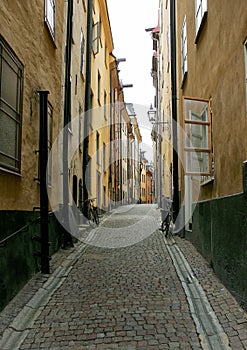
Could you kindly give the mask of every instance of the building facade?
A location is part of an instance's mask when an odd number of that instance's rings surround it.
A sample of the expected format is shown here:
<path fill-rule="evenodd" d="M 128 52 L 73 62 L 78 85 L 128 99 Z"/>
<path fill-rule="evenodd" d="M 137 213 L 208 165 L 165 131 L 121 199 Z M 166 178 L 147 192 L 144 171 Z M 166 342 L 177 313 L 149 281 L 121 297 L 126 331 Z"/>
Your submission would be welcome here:
<path fill-rule="evenodd" d="M 40 259 L 37 254 L 40 250 L 40 243 L 33 238 L 39 233 L 40 180 L 40 92 L 47 91 L 48 95 L 48 141 L 48 153 L 59 132 L 61 120 L 61 98 L 62 82 L 61 75 L 62 71 L 64 7 L 63 2 L 53 2 L 45 0 L 38 3 L 28 2 L 24 4 L 17 1 L 2 1 L 0 9 L 0 67 L 1 73 L 0 116 L 0 184 L 1 252 L 0 308 L 4 305 L 40 266 Z M 51 214 L 50 219 L 51 233 L 50 237 L 51 243 L 50 249 L 51 253 L 57 249 L 60 238 L 54 232 L 56 226 Z M 51 163 L 48 170 L 48 182 L 51 175 Z"/>
<path fill-rule="evenodd" d="M 168 53 L 171 49 L 171 64 L 175 65 L 175 70 L 168 71 L 169 66 L 165 64 L 159 77 L 161 86 L 167 85 L 168 96 L 174 86 L 170 88 L 170 84 L 175 78 L 176 88 L 172 95 L 176 100 L 175 108 L 171 96 L 164 105 L 165 90 L 159 90 L 162 95 L 160 102 L 165 115 L 167 107 L 171 105 L 170 118 L 174 117 L 174 110 L 177 118 L 177 133 L 172 137 L 173 149 L 177 137 L 179 180 L 178 194 L 180 205 L 179 225 L 181 234 L 189 238 L 213 267 L 216 273 L 235 296 L 243 305 L 247 306 L 246 291 L 246 242 L 245 238 L 247 230 L 246 189 L 246 159 L 247 155 L 246 120 L 246 43 L 247 33 L 246 29 L 247 13 L 246 6 L 241 2 L 216 2 L 211 0 L 189 1 L 160 1 L 160 14 L 162 26 L 160 47 L 167 47 L 159 61 L 170 63 Z M 169 75 L 164 79 L 165 70 Z M 176 193 L 173 183 L 173 195 Z M 173 170 L 175 161 L 172 157 Z"/>
<path fill-rule="evenodd" d="M 89 142 L 89 158 L 88 171 L 90 174 L 88 184 L 88 189 L 89 197 L 96 198 L 98 208 L 104 211 L 109 207 L 109 174 L 110 142 L 110 131 L 111 127 L 110 112 L 110 64 L 112 59 L 110 54 L 113 50 L 113 43 L 112 36 L 108 14 L 106 0 L 100 0 L 93 3 L 92 26 L 93 24 L 91 63 L 91 101 L 92 113 L 91 111 L 88 130 Z"/>
<path fill-rule="evenodd" d="M 153 173 L 153 169 L 151 165 L 149 164 L 147 165 L 146 174 L 146 203 L 149 204 L 153 204 L 154 202 L 154 188 Z"/>
<path fill-rule="evenodd" d="M 78 228 L 85 219 L 85 203 L 88 198 L 95 198 L 99 210 L 103 212 L 119 204 L 132 203 L 137 197 L 139 178 L 139 144 L 141 137 L 136 118 L 132 123 L 124 100 L 123 87 L 118 75 L 118 60 L 113 54 L 113 41 L 106 0 L 72 0 L 66 1 L 44 0 L 37 4 L 29 1 L 23 2 L 2 0 L 0 8 L 0 220 L 0 310 L 10 300 L 35 272 L 39 270 L 49 274 L 49 257 L 61 247 L 65 248 L 73 244 L 71 228 L 79 232 Z"/>

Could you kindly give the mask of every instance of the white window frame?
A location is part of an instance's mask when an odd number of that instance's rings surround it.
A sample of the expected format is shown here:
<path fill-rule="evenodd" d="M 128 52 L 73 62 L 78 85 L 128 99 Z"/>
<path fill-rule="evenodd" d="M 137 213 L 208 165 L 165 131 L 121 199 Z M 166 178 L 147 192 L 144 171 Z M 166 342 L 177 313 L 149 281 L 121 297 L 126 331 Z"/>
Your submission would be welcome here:
<path fill-rule="evenodd" d="M 101 37 L 101 22 L 100 20 L 94 24 L 93 25 L 93 36 L 92 47 L 94 55 L 98 54 L 99 52 Z"/>
<path fill-rule="evenodd" d="M 196 33 L 196 42 L 197 42 L 201 29 L 207 14 L 207 0 L 195 0 L 195 15 Z"/>
<path fill-rule="evenodd" d="M 188 71 L 188 63 L 187 65 L 188 60 L 187 41 L 187 28 L 186 19 L 186 15 L 185 15 L 183 24 L 181 32 L 181 60 L 182 78 L 182 86 L 183 84 Z"/>
<path fill-rule="evenodd" d="M 45 0 L 45 22 L 53 39 L 54 40 L 55 40 L 55 36 L 56 18 L 56 0 Z"/>
<path fill-rule="evenodd" d="M 210 100 L 183 96 L 183 116 L 184 136 L 183 141 L 185 174 L 193 176 L 201 176 L 202 181 L 205 176 L 212 176 L 212 138 L 211 117 Z M 198 104 L 204 105 L 204 109 L 198 108 Z M 189 107 L 185 107 L 186 102 L 188 102 Z M 201 116 L 205 116 L 204 120 Z"/>

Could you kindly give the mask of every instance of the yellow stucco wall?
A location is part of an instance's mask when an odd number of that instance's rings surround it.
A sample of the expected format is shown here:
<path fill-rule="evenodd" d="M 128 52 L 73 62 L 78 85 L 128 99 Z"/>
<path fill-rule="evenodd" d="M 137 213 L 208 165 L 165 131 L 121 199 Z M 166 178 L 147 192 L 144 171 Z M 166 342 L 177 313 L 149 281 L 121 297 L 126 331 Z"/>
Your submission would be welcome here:
<path fill-rule="evenodd" d="M 161 0 L 160 2 L 160 6 L 162 13 L 162 18 L 160 32 L 160 50 L 159 54 L 160 82 L 160 120 L 162 124 L 159 125 L 159 132 L 162 136 L 161 155 L 160 157 L 162 162 L 161 170 L 162 182 L 162 194 L 166 197 L 172 197 L 172 175 L 170 171 L 170 165 L 172 162 L 173 147 L 172 138 L 172 122 L 171 99 L 172 94 L 171 89 L 171 63 L 170 34 L 170 13 L 169 2 Z"/>
<path fill-rule="evenodd" d="M 179 95 L 178 114 L 181 118 L 182 112 L 181 95 L 202 98 L 211 99 L 212 115 L 212 123 L 215 169 L 214 182 L 209 185 L 201 186 L 201 199 L 233 194 L 242 191 L 242 163 L 247 157 L 247 142 L 246 93 L 244 56 L 244 48 L 243 44 L 247 36 L 247 10 L 245 1 L 221 1 L 207 0 L 207 17 L 197 43 L 195 43 L 195 16 L 194 1 L 177 1 L 177 69 L 178 75 L 177 79 Z M 182 79 L 181 74 L 181 31 L 185 14 L 187 22 L 188 64 L 188 72 L 187 77 L 181 90 Z"/>
<path fill-rule="evenodd" d="M 77 180 L 77 200 L 75 204 L 79 207 L 79 181 L 82 180 L 83 147 L 84 129 L 84 125 L 85 87 L 86 63 L 87 22 L 87 13 L 86 2 L 80 1 L 74 1 L 73 16 L 73 27 L 71 55 L 71 121 L 72 119 L 71 133 L 69 133 L 69 148 L 72 150 L 73 144 L 77 144 L 75 152 L 69 166 L 70 166 L 69 178 L 70 184 L 70 203 L 72 203 L 73 189 L 73 176 L 76 176 Z M 83 64 L 81 68 L 81 45 L 82 35 L 84 39 Z M 66 40 L 66 30 L 64 30 L 64 44 Z M 79 143 L 79 133 L 80 135 L 80 146 Z M 65 7 L 67 8 L 67 3 L 65 3 Z"/>
<path fill-rule="evenodd" d="M 49 100 L 53 108 L 53 137 L 55 138 L 58 131 L 58 121 L 60 117 L 61 70 L 62 54 L 63 7 L 63 2 L 56 1 L 56 38 L 54 43 L 44 21 L 44 1 L 27 1 L 23 2 L 2 0 L 0 8 L 0 33 L 10 46 L 24 66 L 23 93 L 22 124 L 21 149 L 21 173 L 17 175 L 1 170 L 0 171 L 0 209 L 13 210 L 30 210 L 39 205 L 39 184 L 33 180 L 38 174 L 38 156 L 33 152 L 39 148 L 39 114 L 38 99 L 36 91 L 40 89 L 45 89 L 50 91 Z"/>
<path fill-rule="evenodd" d="M 89 193 L 89 197 L 97 198 L 97 205 L 101 208 L 108 205 L 109 201 L 108 200 L 109 191 L 108 186 L 109 168 L 103 169 L 103 144 L 106 145 L 105 153 L 106 163 L 109 163 L 109 152 L 110 130 L 109 126 L 110 121 L 109 117 L 110 110 L 109 106 L 110 102 L 110 54 L 113 49 L 113 44 L 109 20 L 105 0 L 94 1 L 93 18 L 93 23 L 101 22 L 101 32 L 99 44 L 99 48 L 98 53 L 92 52 L 91 90 L 92 94 L 92 108 L 91 131 L 89 138 L 89 154 L 91 158 L 91 188 Z M 99 153 L 98 160 L 97 162 L 96 147 L 96 133 L 98 133 L 99 141 Z M 97 173 L 100 177 L 100 181 L 97 180 Z M 105 102 L 107 106 L 106 111 L 104 107 Z"/>

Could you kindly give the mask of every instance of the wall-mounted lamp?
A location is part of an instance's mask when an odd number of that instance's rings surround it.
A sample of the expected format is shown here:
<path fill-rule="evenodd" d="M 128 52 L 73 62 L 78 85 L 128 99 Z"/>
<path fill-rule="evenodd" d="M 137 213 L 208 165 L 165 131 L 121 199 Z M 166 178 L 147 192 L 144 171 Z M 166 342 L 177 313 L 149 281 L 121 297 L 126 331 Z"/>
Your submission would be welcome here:
<path fill-rule="evenodd" d="M 125 62 L 126 60 L 126 58 L 117 58 L 116 61 L 117 64 L 121 62 Z"/>
<path fill-rule="evenodd" d="M 156 116 L 156 109 L 154 109 L 152 105 L 151 103 L 150 108 L 147 113 L 148 115 L 149 121 L 153 124 L 168 124 L 168 128 L 169 128 L 171 123 L 168 121 L 157 121 Z"/>
<path fill-rule="evenodd" d="M 154 123 L 156 119 L 156 111 L 153 107 L 151 103 L 150 108 L 147 113 L 148 115 L 149 121 L 152 123 Z"/>
<path fill-rule="evenodd" d="M 124 84 L 120 87 L 125 88 L 132 88 L 133 86 L 133 84 Z"/>

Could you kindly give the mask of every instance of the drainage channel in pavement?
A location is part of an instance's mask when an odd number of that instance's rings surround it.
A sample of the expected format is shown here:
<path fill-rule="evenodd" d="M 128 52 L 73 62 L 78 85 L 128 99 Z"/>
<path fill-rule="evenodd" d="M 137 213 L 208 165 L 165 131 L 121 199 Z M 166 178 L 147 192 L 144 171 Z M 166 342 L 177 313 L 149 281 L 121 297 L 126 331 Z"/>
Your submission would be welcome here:
<path fill-rule="evenodd" d="M 219 322 L 219 321 L 210 304 L 204 291 L 199 282 L 194 275 L 188 263 L 183 254 L 173 239 L 172 237 L 168 239 L 164 237 L 165 242 L 169 253 L 171 257 L 176 270 L 183 287 L 186 294 L 192 316 L 195 323 L 202 347 L 205 350 L 230 350 L 229 341 L 227 336 Z"/>

